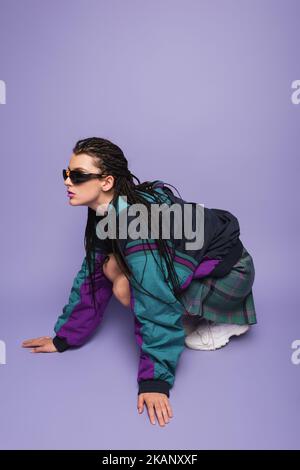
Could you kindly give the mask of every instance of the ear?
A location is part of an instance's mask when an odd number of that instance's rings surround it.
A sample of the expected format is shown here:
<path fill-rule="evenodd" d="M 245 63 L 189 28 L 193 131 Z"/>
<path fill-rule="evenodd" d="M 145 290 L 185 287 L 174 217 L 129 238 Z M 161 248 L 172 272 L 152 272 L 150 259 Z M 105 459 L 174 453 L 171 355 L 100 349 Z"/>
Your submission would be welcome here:
<path fill-rule="evenodd" d="M 106 179 L 100 180 L 100 181 L 102 188 L 102 190 L 106 192 L 107 191 L 111 190 L 114 187 L 115 183 L 115 177 L 111 175 L 109 175 L 104 178 Z"/>

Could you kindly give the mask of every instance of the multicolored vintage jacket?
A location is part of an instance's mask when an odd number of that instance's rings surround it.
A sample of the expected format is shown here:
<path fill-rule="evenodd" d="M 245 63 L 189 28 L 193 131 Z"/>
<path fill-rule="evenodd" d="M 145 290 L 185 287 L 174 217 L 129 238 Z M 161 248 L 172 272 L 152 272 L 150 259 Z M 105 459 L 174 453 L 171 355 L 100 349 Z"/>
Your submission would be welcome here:
<path fill-rule="evenodd" d="M 185 312 L 184 305 L 177 300 L 171 288 L 171 282 L 167 282 L 158 266 L 159 260 L 165 266 L 160 258 L 154 239 L 140 239 L 134 240 L 129 237 L 120 243 L 123 258 L 134 274 L 134 278 L 130 282 L 131 301 L 130 308 L 134 316 L 136 338 L 140 353 L 137 381 L 138 381 L 138 393 L 151 392 L 161 392 L 169 396 L 169 390 L 174 385 L 176 367 L 185 345 L 185 332 L 182 322 L 182 317 Z M 235 216 L 227 211 L 219 209 L 211 209 L 204 207 L 204 235 L 202 248 L 195 250 L 185 249 L 186 238 L 176 239 L 172 235 L 167 242 L 173 254 L 174 266 L 179 279 L 181 289 L 186 289 L 194 278 L 202 278 L 206 276 L 221 277 L 227 274 L 242 254 L 243 245 L 239 238 L 240 234 L 239 222 Z M 112 283 L 103 273 L 103 264 L 110 250 L 107 240 L 100 240 L 96 251 L 95 280 L 97 308 L 94 308 L 88 282 L 90 277 L 85 256 L 81 268 L 75 277 L 67 304 L 63 308 L 62 314 L 58 318 L 54 328 L 56 336 L 52 339 L 58 351 L 62 352 L 70 347 L 83 345 L 101 322 L 106 308 L 112 295 Z M 197 203 L 189 203 L 178 197 L 160 180 L 155 180 L 154 187 L 162 202 L 169 204 L 192 204 L 194 209 Z M 129 207 L 119 195 L 117 214 Z M 156 299 L 146 294 L 136 280 L 149 292 L 153 293 Z M 152 255 L 146 241 L 151 244 L 153 251 Z M 152 201 L 148 194 L 143 193 L 147 200 Z"/>

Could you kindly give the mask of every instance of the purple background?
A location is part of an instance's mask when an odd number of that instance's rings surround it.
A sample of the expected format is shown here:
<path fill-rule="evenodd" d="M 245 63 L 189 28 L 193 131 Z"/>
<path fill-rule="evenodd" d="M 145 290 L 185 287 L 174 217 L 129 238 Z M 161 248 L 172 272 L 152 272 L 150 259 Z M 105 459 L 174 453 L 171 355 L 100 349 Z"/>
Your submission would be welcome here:
<path fill-rule="evenodd" d="M 0 0 L 0 77 L 7 85 L 7 104 L 0 107 L 2 229 L 1 234 L 1 301 L 0 338 L 7 344 L 7 365 L 0 365 L 0 446 L 4 449 L 132 449 L 299 448 L 299 389 L 300 367 L 291 363 L 291 343 L 300 337 L 299 304 L 299 223 L 298 219 L 299 163 L 298 154 L 300 107 L 291 103 L 291 82 L 299 78 L 300 1 L 166 0 L 162 1 Z M 140 179 L 161 179 L 176 186 L 184 199 L 231 211 L 239 218 L 242 241 L 253 257 L 256 269 L 254 293 L 258 322 L 246 336 L 233 339 L 226 347 L 214 352 L 197 351 L 186 348 L 181 357 L 171 395 L 174 418 L 165 428 L 150 424 L 146 410 L 140 416 L 136 410 L 138 353 L 131 313 L 113 298 L 97 333 L 83 348 L 61 354 L 31 354 L 20 346 L 23 339 L 52 334 L 55 321 L 67 301 L 72 282 L 84 255 L 83 241 L 87 208 L 69 206 L 60 170 L 67 165 L 73 146 L 78 139 L 97 135 L 110 139 L 123 149 L 130 168 Z"/>

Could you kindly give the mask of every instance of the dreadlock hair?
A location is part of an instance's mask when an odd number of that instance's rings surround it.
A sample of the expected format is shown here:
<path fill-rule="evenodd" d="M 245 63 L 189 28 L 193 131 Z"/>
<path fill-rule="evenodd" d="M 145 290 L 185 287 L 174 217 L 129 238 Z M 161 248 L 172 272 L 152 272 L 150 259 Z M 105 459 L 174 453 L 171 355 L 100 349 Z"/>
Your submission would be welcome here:
<path fill-rule="evenodd" d="M 76 155 L 83 153 L 93 157 L 94 163 L 101 171 L 102 174 L 114 176 L 114 195 L 111 203 L 116 210 L 118 197 L 122 195 L 127 196 L 127 204 L 143 203 L 147 208 L 148 220 L 148 227 L 150 227 L 151 213 L 151 203 L 138 192 L 143 192 L 150 196 L 157 204 L 162 202 L 157 192 L 153 188 L 154 182 L 146 181 L 142 183 L 128 168 L 128 162 L 121 148 L 107 139 L 95 137 L 78 140 L 72 152 Z M 160 229 L 159 232 L 159 238 L 154 239 L 157 247 L 160 258 L 160 269 L 167 284 L 170 279 L 174 296 L 181 304 L 179 279 L 174 267 L 173 258 L 175 249 L 168 246 L 166 240 L 162 239 Z M 88 207 L 88 214 L 85 232 L 84 243 L 86 254 L 86 259 L 89 271 L 94 305 L 96 308 L 95 293 L 95 254 L 97 242 L 97 237 L 95 227 L 97 219 L 96 211 Z M 147 290 L 139 283 L 126 262 L 121 250 L 118 235 L 119 228 L 117 223 L 117 237 L 111 239 L 112 249 L 119 267 L 129 281 L 134 277 L 136 284 L 143 288 L 143 293 L 157 299 L 169 305 L 177 302 L 166 303 Z M 167 267 L 168 277 L 166 278 L 164 270 L 161 265 L 164 258 Z M 156 263 L 158 265 L 156 258 L 153 254 L 152 248 L 146 239 L 145 244 L 147 244 Z M 177 188 L 168 183 L 164 183 L 175 188 L 181 198 Z M 173 194 L 171 188 L 166 189 Z M 138 184 L 133 183 L 135 178 Z"/>

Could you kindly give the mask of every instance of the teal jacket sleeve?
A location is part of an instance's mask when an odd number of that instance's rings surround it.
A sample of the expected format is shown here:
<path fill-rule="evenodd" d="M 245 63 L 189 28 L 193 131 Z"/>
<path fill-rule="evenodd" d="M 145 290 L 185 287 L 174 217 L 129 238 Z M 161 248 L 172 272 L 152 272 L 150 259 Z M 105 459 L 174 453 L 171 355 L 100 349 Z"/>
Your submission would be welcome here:
<path fill-rule="evenodd" d="M 156 392 L 165 393 L 168 397 L 175 380 L 175 373 L 178 362 L 185 345 L 185 332 L 182 322 L 183 307 L 173 294 L 171 286 L 167 284 L 151 253 L 137 250 L 137 247 L 127 250 L 127 262 L 139 282 L 143 281 L 142 286 L 156 296 L 157 300 L 144 293 L 142 288 L 132 279 L 130 284 L 131 296 L 131 309 L 134 315 L 135 329 L 135 336 L 140 349 L 140 354 L 138 372 L 138 394 L 146 392 Z M 153 251 L 158 261 L 157 251 Z M 171 303 L 168 306 L 163 302 Z"/>
<path fill-rule="evenodd" d="M 74 279 L 69 297 L 68 302 L 63 308 L 62 314 L 58 318 L 54 327 L 56 335 L 53 339 L 53 343 L 59 352 L 63 352 L 71 346 L 79 346 L 85 343 L 88 338 L 101 322 L 107 305 L 112 295 L 112 282 L 103 274 L 103 264 L 106 257 L 105 253 L 97 251 L 95 261 L 95 286 L 96 310 L 94 306 L 90 283 L 90 275 L 87 264 L 86 257 L 84 257 L 81 267 Z"/>

